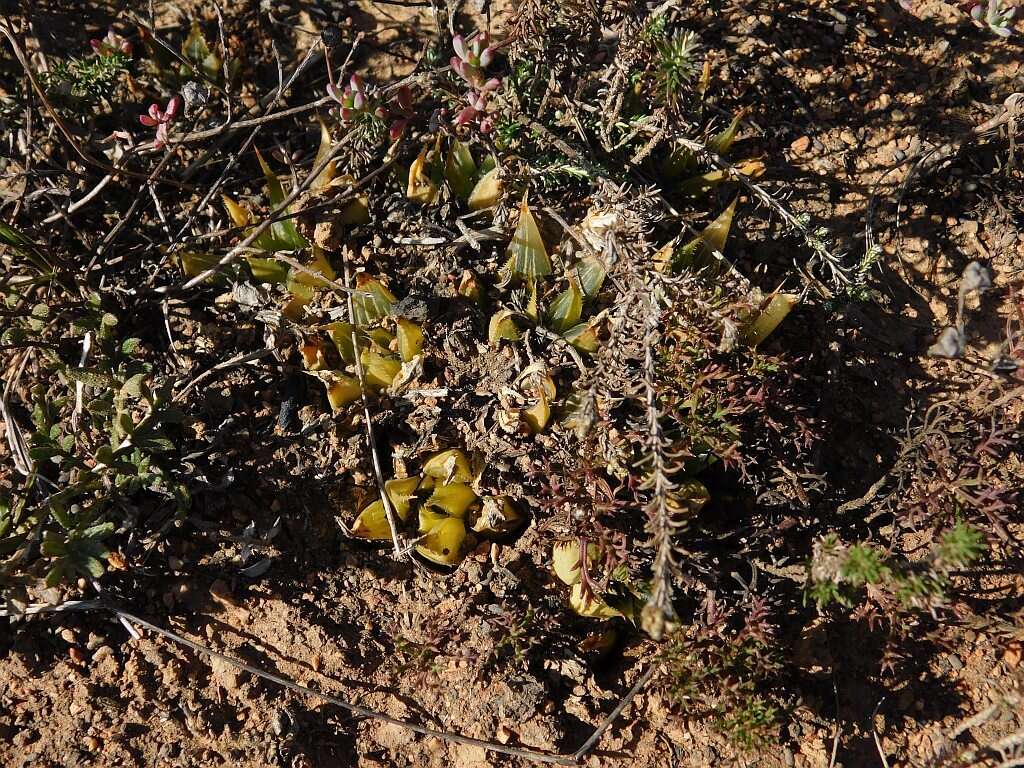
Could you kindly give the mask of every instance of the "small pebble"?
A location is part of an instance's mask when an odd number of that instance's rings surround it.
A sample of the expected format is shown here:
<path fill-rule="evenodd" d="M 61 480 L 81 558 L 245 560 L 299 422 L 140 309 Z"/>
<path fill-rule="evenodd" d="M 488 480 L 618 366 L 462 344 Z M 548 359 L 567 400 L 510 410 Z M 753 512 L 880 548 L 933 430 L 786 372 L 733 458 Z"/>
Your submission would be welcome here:
<path fill-rule="evenodd" d="M 64 628 L 60 633 L 60 637 L 66 642 L 73 645 L 76 641 L 74 631 L 68 628 Z"/>

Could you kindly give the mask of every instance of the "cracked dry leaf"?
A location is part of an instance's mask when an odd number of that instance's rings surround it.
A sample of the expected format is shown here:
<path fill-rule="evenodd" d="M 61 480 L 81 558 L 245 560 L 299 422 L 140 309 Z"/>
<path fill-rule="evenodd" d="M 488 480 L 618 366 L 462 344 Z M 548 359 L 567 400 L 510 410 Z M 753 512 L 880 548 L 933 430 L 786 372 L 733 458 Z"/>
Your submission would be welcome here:
<path fill-rule="evenodd" d="M 305 367 L 311 371 L 315 371 L 326 370 L 328 366 L 324 353 L 322 342 L 316 338 L 306 340 L 302 344 L 300 350 Z"/>
<path fill-rule="evenodd" d="M 423 370 L 423 360 L 422 356 L 417 356 L 410 361 L 401 363 L 401 369 L 388 388 L 389 393 L 394 395 L 399 394 L 422 374 Z"/>
<path fill-rule="evenodd" d="M 544 430 L 551 418 L 551 402 L 555 399 L 557 392 L 555 384 L 543 363 L 537 362 L 527 367 L 517 379 L 516 384 L 519 393 L 531 404 L 519 410 L 520 415 L 532 432 L 538 433 Z M 508 424 L 515 424 L 510 410 L 506 420 Z"/>
<path fill-rule="evenodd" d="M 508 259 L 507 266 L 514 276 L 532 279 L 549 275 L 552 270 L 550 261 L 536 221 L 528 206 L 525 194 L 519 208 L 519 218 L 516 230 L 507 250 Z"/>
<path fill-rule="evenodd" d="M 480 303 L 483 297 L 480 281 L 476 273 L 468 269 L 463 271 L 457 290 L 459 295 L 475 303 Z"/>
<path fill-rule="evenodd" d="M 484 497 L 482 504 L 482 508 L 471 528 L 478 533 L 493 536 L 500 536 L 514 531 L 525 521 L 525 517 L 516 505 L 506 496 L 498 496 L 496 497 Z"/>
<path fill-rule="evenodd" d="M 611 210 L 589 210 L 579 227 L 581 236 L 592 249 L 599 252 L 604 251 L 609 235 L 614 235 L 619 222 L 619 213 L 613 209 Z"/>
<path fill-rule="evenodd" d="M 566 400 L 563 407 L 563 414 L 561 422 L 566 428 L 571 429 L 581 441 L 592 428 L 596 419 L 596 406 L 595 399 L 590 391 L 583 392 L 573 392 Z"/>

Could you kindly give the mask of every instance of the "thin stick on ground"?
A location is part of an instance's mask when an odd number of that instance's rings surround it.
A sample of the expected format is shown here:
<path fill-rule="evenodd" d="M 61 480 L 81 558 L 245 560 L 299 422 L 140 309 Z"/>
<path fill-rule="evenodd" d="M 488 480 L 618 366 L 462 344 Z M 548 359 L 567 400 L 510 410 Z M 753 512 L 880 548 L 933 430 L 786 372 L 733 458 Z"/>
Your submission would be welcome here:
<path fill-rule="evenodd" d="M 398 527 L 396 514 L 386 489 L 368 403 L 365 376 L 361 360 L 361 353 L 356 331 L 356 324 L 352 296 L 351 279 L 347 248 L 342 248 L 344 275 L 344 282 L 348 292 L 346 296 L 349 321 L 353 328 L 351 336 L 356 371 L 360 388 L 360 397 L 363 408 L 365 430 L 376 482 L 391 534 L 394 550 L 393 555 L 396 560 L 402 559 L 407 553 L 403 537 Z"/>

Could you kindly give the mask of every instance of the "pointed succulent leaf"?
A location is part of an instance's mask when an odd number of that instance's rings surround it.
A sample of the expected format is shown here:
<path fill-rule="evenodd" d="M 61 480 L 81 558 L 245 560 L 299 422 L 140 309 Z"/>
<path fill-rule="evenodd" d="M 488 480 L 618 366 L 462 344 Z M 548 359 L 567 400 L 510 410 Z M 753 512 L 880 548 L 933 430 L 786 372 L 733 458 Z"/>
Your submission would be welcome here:
<path fill-rule="evenodd" d="M 583 293 L 577 284 L 576 280 L 571 278 L 569 288 L 557 296 L 548 309 L 546 321 L 549 327 L 557 333 L 562 333 L 578 324 L 582 315 L 583 301 Z"/>
<path fill-rule="evenodd" d="M 458 198 L 468 200 L 476 185 L 477 168 L 467 144 L 456 139 L 452 144 L 446 159 L 445 168 L 445 178 Z"/>
<path fill-rule="evenodd" d="M 449 516 L 464 519 L 469 506 L 477 500 L 477 496 L 467 484 L 453 482 L 436 487 L 425 503 L 427 507 L 437 510 L 442 510 Z"/>
<path fill-rule="evenodd" d="M 318 118 L 320 130 L 320 141 L 317 153 L 314 159 L 313 168 L 319 167 L 331 153 L 333 142 L 328 128 L 324 122 Z M 329 186 L 337 173 L 336 160 L 330 160 L 312 183 L 310 188 L 316 192 L 321 192 Z"/>
<path fill-rule="evenodd" d="M 500 202 L 503 190 L 499 169 L 495 167 L 485 173 L 475 184 L 467 200 L 467 206 L 474 211 L 494 207 Z"/>
<path fill-rule="evenodd" d="M 533 279 L 551 274 L 551 264 L 537 224 L 524 196 L 520 207 L 517 227 L 507 251 L 509 268 L 515 276 Z"/>
<path fill-rule="evenodd" d="M 570 328 L 563 333 L 563 338 L 579 351 L 591 354 L 596 353 L 600 345 L 600 341 L 597 329 L 593 324 L 584 322 L 576 325 Z"/>
<path fill-rule="evenodd" d="M 708 148 L 720 155 L 724 155 L 728 153 L 735 141 L 741 121 L 746 113 L 746 109 L 741 109 L 734 117 L 729 126 L 714 136 L 708 144 Z"/>
<path fill-rule="evenodd" d="M 380 389 L 385 389 L 390 386 L 402 368 L 399 360 L 375 352 L 371 350 L 363 350 L 361 358 L 365 380 L 368 386 Z"/>
<path fill-rule="evenodd" d="M 397 300 L 395 296 L 377 279 L 363 273 L 357 277 L 356 287 L 360 293 L 353 294 L 352 298 L 353 314 L 356 325 L 364 326 L 388 316 Z"/>
<path fill-rule="evenodd" d="M 493 315 L 489 321 L 488 336 L 490 344 L 495 345 L 499 344 L 502 339 L 513 341 L 518 341 L 521 337 L 521 331 L 515 320 L 518 315 L 511 310 L 500 310 Z"/>
<path fill-rule="evenodd" d="M 392 479 L 385 482 L 385 492 L 393 507 L 398 518 L 404 522 L 408 519 L 411 508 L 411 500 L 415 494 L 420 484 L 420 477 L 410 477 L 401 479 Z"/>
<path fill-rule="evenodd" d="M 405 318 L 398 318 L 397 323 L 397 342 L 399 354 L 403 362 L 410 362 L 422 352 L 424 341 L 423 331 L 419 325 Z"/>
<path fill-rule="evenodd" d="M 601 259 L 595 256 L 589 256 L 576 263 L 574 271 L 580 288 L 585 298 L 589 300 L 594 298 L 600 290 L 606 276 L 606 270 Z"/>
<path fill-rule="evenodd" d="M 755 347 L 766 339 L 782 322 L 799 301 L 799 295 L 776 293 L 768 302 L 754 317 L 746 326 L 741 333 L 741 340 L 750 346 Z"/>
<path fill-rule="evenodd" d="M 433 455 L 424 465 L 422 472 L 424 476 L 434 478 L 445 483 L 468 483 L 472 480 L 473 475 L 468 458 L 460 449 L 449 449 Z"/>
<path fill-rule="evenodd" d="M 386 511 L 382 501 L 378 499 L 363 509 L 358 516 L 351 528 L 352 536 L 369 540 L 392 540 L 392 532 L 387 517 Z"/>
<path fill-rule="evenodd" d="M 448 566 L 456 565 L 462 560 L 463 552 L 467 537 L 467 531 L 464 521 L 456 518 L 448 518 L 441 521 L 424 536 L 422 543 L 417 545 L 416 550 L 419 555 L 439 565 Z"/>

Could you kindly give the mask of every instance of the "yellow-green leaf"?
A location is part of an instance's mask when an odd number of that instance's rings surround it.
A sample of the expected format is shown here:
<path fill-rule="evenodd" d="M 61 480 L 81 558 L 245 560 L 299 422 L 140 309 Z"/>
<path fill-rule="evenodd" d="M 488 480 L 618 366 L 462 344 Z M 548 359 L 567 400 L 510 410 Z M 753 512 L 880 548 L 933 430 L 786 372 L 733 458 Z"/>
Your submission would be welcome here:
<path fill-rule="evenodd" d="M 418 554 L 431 561 L 444 566 L 451 566 L 460 562 L 463 556 L 463 550 L 467 537 L 466 527 L 462 520 L 454 518 L 448 518 L 441 521 L 426 534 L 421 544 L 416 547 Z"/>
<path fill-rule="evenodd" d="M 503 190 L 498 168 L 493 168 L 482 176 L 473 188 L 467 202 L 468 207 L 473 211 L 494 207 L 500 202 Z"/>
<path fill-rule="evenodd" d="M 288 266 L 275 259 L 247 256 L 245 258 L 250 267 L 254 279 L 259 282 L 276 285 L 285 284 L 288 280 L 290 271 Z"/>
<path fill-rule="evenodd" d="M 334 410 L 338 410 L 360 399 L 362 392 L 358 380 L 354 377 L 336 372 L 323 372 L 328 375 L 324 378 L 328 400 Z"/>
<path fill-rule="evenodd" d="M 424 504 L 428 507 L 442 510 L 451 517 L 464 518 L 469 507 L 477 500 L 477 496 L 468 485 L 453 482 L 445 485 L 435 487 L 432 494 Z"/>
<path fill-rule="evenodd" d="M 313 168 L 319 167 L 330 154 L 332 147 L 332 141 L 330 132 L 323 120 L 318 118 L 320 130 L 320 141 L 318 150 L 313 163 Z M 317 176 L 311 185 L 311 189 L 317 192 L 322 191 L 328 187 L 335 176 L 337 171 L 335 160 L 331 160 Z"/>
<path fill-rule="evenodd" d="M 583 295 L 575 279 L 570 278 L 570 284 L 568 289 L 557 296 L 550 306 L 547 315 L 547 322 L 550 328 L 556 332 L 561 333 L 578 324 L 582 315 Z"/>
<path fill-rule="evenodd" d="M 472 193 L 475 186 L 475 180 L 477 169 L 468 145 L 456 138 L 453 142 L 446 159 L 445 170 L 445 177 L 457 197 L 466 201 Z"/>
<path fill-rule="evenodd" d="M 732 177 L 730 172 L 725 170 L 715 170 L 689 178 L 679 183 L 677 189 L 681 194 L 696 198 L 704 195 Z M 749 160 L 738 163 L 735 167 L 736 171 L 752 179 L 760 177 L 765 171 L 765 165 L 760 160 Z"/>
<path fill-rule="evenodd" d="M 515 320 L 518 314 L 510 310 L 501 310 L 493 314 L 489 322 L 488 335 L 490 344 L 496 345 L 502 340 L 518 341 L 521 337 L 521 331 Z"/>
<path fill-rule="evenodd" d="M 707 147 L 719 155 L 724 155 L 728 153 L 735 141 L 740 123 L 746 113 L 746 109 L 741 109 L 734 117 L 729 126 L 712 138 Z"/>
<path fill-rule="evenodd" d="M 397 300 L 395 296 L 377 279 L 363 273 L 357 276 L 356 287 L 359 292 L 352 295 L 352 303 L 354 320 L 356 325 L 364 326 L 388 316 Z"/>
<path fill-rule="evenodd" d="M 460 449 L 448 449 L 432 456 L 423 466 L 423 475 L 437 479 L 445 483 L 467 483 L 471 481 L 473 476 L 468 459 Z"/>
<path fill-rule="evenodd" d="M 411 508 L 411 500 L 420 484 L 420 477 L 410 477 L 401 479 L 392 479 L 385 482 L 385 492 L 393 507 L 397 517 L 404 522 L 408 519 Z"/>
<path fill-rule="evenodd" d="M 404 318 L 398 318 L 397 323 L 397 341 L 399 354 L 403 362 L 409 362 L 422 352 L 424 341 L 423 331 L 419 325 Z"/>
<path fill-rule="evenodd" d="M 575 348 L 580 351 L 592 354 L 596 352 L 600 346 L 600 342 L 597 329 L 594 325 L 587 323 L 580 323 L 575 326 L 567 330 L 563 333 L 563 337 L 567 341 Z"/>
<path fill-rule="evenodd" d="M 225 194 L 222 198 L 223 203 L 235 227 L 244 227 L 248 226 L 251 220 L 251 216 L 249 210 Z"/>
<path fill-rule="evenodd" d="M 379 354 L 371 350 L 363 350 L 361 358 L 364 370 L 364 377 L 367 384 L 372 387 L 382 389 L 389 387 L 401 369 L 401 363 L 396 359 Z"/>
<path fill-rule="evenodd" d="M 723 253 L 735 214 L 738 199 L 738 195 L 723 212 L 696 237 L 672 255 L 672 265 L 674 269 L 692 268 L 699 269 L 719 264 L 716 252 Z"/>
<path fill-rule="evenodd" d="M 602 261 L 598 257 L 588 256 L 581 260 L 575 265 L 574 270 L 581 291 L 586 299 L 593 299 L 601 289 L 606 275 L 606 270 Z"/>
<path fill-rule="evenodd" d="M 432 164 L 430 157 L 432 153 L 430 147 L 424 147 L 411 165 L 408 173 L 407 198 L 425 205 L 435 201 L 438 191 L 438 184 L 432 172 Z"/>
<path fill-rule="evenodd" d="M 586 599 L 582 583 L 577 583 L 571 587 L 569 603 L 576 613 L 585 617 L 603 619 L 622 617 L 623 613 L 619 610 L 610 606 L 602 599 L 596 596 Z"/>
<path fill-rule="evenodd" d="M 551 264 L 537 224 L 524 196 L 521 202 L 517 227 L 507 251 L 509 268 L 514 275 L 531 279 L 545 276 L 551 273 Z"/>
<path fill-rule="evenodd" d="M 555 542 L 552 552 L 552 568 L 555 575 L 564 583 L 568 585 L 575 584 L 581 580 L 580 563 L 580 546 L 578 540 Z"/>
<path fill-rule="evenodd" d="M 382 501 L 378 499 L 369 505 L 360 512 L 351 528 L 351 535 L 368 540 L 392 540 L 392 533 Z"/>
<path fill-rule="evenodd" d="M 741 333 L 741 340 L 752 347 L 756 346 L 765 340 L 781 323 L 799 301 L 799 296 L 791 294 L 775 294 L 747 325 Z"/>

